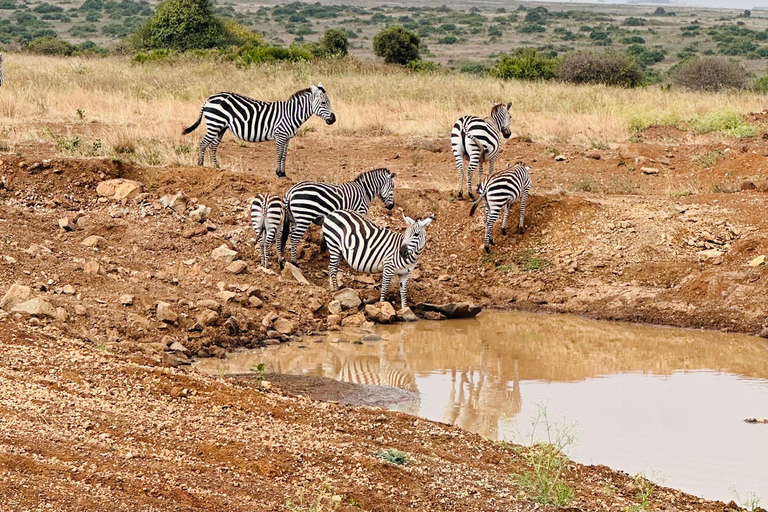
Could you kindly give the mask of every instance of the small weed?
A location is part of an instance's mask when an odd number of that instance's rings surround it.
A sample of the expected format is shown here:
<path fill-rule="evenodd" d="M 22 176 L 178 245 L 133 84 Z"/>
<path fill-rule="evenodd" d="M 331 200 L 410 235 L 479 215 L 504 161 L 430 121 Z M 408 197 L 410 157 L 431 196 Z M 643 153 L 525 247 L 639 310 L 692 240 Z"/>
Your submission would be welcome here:
<path fill-rule="evenodd" d="M 552 264 L 549 260 L 537 258 L 533 256 L 535 256 L 535 252 L 531 249 L 522 251 L 518 254 L 518 258 L 521 262 L 523 270 L 530 271 L 537 271 L 542 270 Z"/>
<path fill-rule="evenodd" d="M 634 135 L 633 135 L 628 139 L 630 143 L 643 143 L 644 141 L 643 137 L 641 135 L 637 134 L 636 134 Z"/>
<path fill-rule="evenodd" d="M 266 372 L 266 363 L 260 363 L 255 365 L 251 366 L 249 370 L 255 374 L 255 379 L 260 382 L 265 380 Z"/>
<path fill-rule="evenodd" d="M 78 108 L 76 111 L 77 114 L 80 120 L 84 120 L 85 118 L 85 114 L 84 110 Z"/>
<path fill-rule="evenodd" d="M 157 190 L 159 182 L 159 177 L 158 173 L 148 172 L 145 179 L 146 185 L 148 190 L 153 190 L 151 191 Z"/>
<path fill-rule="evenodd" d="M 635 186 L 630 182 L 626 180 L 621 180 L 614 177 L 611 180 L 605 188 L 605 192 L 608 194 L 632 194 L 635 190 Z"/>
<path fill-rule="evenodd" d="M 762 498 L 753 491 L 751 491 L 745 500 L 742 500 L 736 490 L 735 486 L 730 486 L 729 488 L 732 493 L 735 497 L 736 501 L 740 507 L 750 512 L 754 512 L 760 508 L 759 504 Z"/>
<path fill-rule="evenodd" d="M 515 270 L 516 266 L 512 264 L 504 264 L 496 267 L 496 271 L 501 272 L 509 272 Z"/>
<path fill-rule="evenodd" d="M 376 456 L 385 461 L 394 464 L 399 465 L 403 465 L 407 464 L 409 460 L 406 454 L 398 450 L 390 448 L 390 449 L 385 450 L 377 453 Z"/>
<path fill-rule="evenodd" d="M 286 502 L 285 508 L 290 512 L 329 512 L 337 509 L 342 502 L 342 496 L 334 493 L 332 488 L 327 487 L 317 491 L 317 495 L 312 499 L 307 499 L 303 490 L 297 495 L 296 502 L 290 500 Z"/>
<path fill-rule="evenodd" d="M 575 188 L 577 191 L 592 192 L 598 192 L 598 187 L 592 178 L 585 176 L 578 179 Z"/>
<path fill-rule="evenodd" d="M 710 151 L 693 159 L 693 162 L 700 166 L 704 168 L 709 168 L 726 158 L 724 153 L 718 149 L 719 150 Z"/>
<path fill-rule="evenodd" d="M 174 149 L 175 153 L 178 155 L 183 155 L 190 154 L 192 151 L 192 146 L 187 144 L 178 144 Z"/>
<path fill-rule="evenodd" d="M 524 134 L 520 134 L 518 138 L 519 142 L 530 143 L 534 141 L 533 137 L 530 133 L 526 133 Z"/>
<path fill-rule="evenodd" d="M 602 140 L 598 139 L 591 139 L 591 147 L 594 149 L 601 150 L 605 150 L 609 149 L 609 147 L 608 143 Z"/>
<path fill-rule="evenodd" d="M 544 154 L 547 155 L 557 156 L 561 154 L 561 152 L 556 146 L 552 145 L 545 150 Z"/>
<path fill-rule="evenodd" d="M 625 512 L 642 512 L 647 511 L 650 504 L 649 501 L 650 496 L 654 491 L 656 487 L 656 483 L 649 479 L 642 473 L 638 473 L 634 478 L 635 485 L 637 486 L 638 490 L 637 498 L 639 503 L 631 506 L 625 507 Z"/>
<path fill-rule="evenodd" d="M 691 123 L 695 131 L 699 133 L 721 132 L 731 137 L 739 138 L 752 137 L 756 136 L 754 127 L 744 120 L 742 116 L 739 112 L 732 110 L 725 110 L 723 111 L 713 111 L 699 117 L 693 119 Z"/>
<path fill-rule="evenodd" d="M 718 183 L 714 183 L 712 186 L 712 192 L 717 193 L 727 193 L 727 194 L 739 192 L 741 188 L 737 185 L 733 184 L 730 185 Z"/>
<path fill-rule="evenodd" d="M 100 351 L 108 353 L 112 353 L 112 349 L 108 347 L 105 342 L 100 342 L 99 344 L 95 345 L 95 347 L 94 348 Z"/>

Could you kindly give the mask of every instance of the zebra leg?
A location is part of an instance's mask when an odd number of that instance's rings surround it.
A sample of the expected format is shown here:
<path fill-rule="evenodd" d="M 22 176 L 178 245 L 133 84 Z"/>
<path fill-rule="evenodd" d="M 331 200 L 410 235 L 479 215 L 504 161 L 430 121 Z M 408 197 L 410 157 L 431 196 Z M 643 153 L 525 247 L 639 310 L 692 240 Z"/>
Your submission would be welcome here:
<path fill-rule="evenodd" d="M 329 247 L 330 258 L 329 265 L 329 272 L 330 290 L 335 292 L 339 288 L 337 280 L 337 274 L 339 269 L 340 259 L 340 254 L 338 250 L 334 247 Z"/>
<path fill-rule="evenodd" d="M 528 195 L 528 190 L 524 189 L 522 192 L 521 197 L 520 217 L 518 231 L 522 235 L 524 232 L 524 219 L 527 201 Z"/>
<path fill-rule="evenodd" d="M 276 173 L 278 177 L 283 178 L 286 176 L 285 169 L 285 162 L 287 154 L 288 146 L 290 138 L 283 134 L 276 134 L 277 162 L 277 166 Z"/>
<path fill-rule="evenodd" d="M 458 194 L 458 199 L 462 199 L 463 197 L 464 167 L 463 162 L 464 155 L 460 152 L 458 147 L 453 147 L 459 182 L 458 183 L 459 187 Z"/>
<path fill-rule="evenodd" d="M 503 214 L 502 231 L 502 235 L 507 235 L 506 226 L 507 226 L 507 222 L 510 211 L 510 204 L 506 202 L 503 208 Z"/>
<path fill-rule="evenodd" d="M 473 175 L 475 170 L 480 162 L 480 153 L 476 148 L 472 151 L 470 151 L 470 157 L 468 166 L 467 171 L 467 187 L 468 193 L 470 200 L 474 201 L 475 197 L 472 191 L 471 184 Z"/>
<path fill-rule="evenodd" d="M 267 239 L 268 235 L 266 232 L 262 232 L 259 242 L 260 242 L 261 260 L 261 266 L 268 269 L 268 256 L 267 252 L 269 247 L 269 243 Z"/>
<path fill-rule="evenodd" d="M 290 251 L 291 255 L 291 264 L 298 266 L 297 251 L 297 246 L 305 232 L 307 228 L 299 229 L 299 224 L 294 224 L 290 239 L 291 245 Z"/>
<path fill-rule="evenodd" d="M 201 141 L 199 147 L 199 152 L 198 165 L 203 167 L 204 163 L 205 152 L 209 144 L 209 143 L 206 135 Z"/>
<path fill-rule="evenodd" d="M 492 207 L 489 202 L 486 202 L 485 236 L 485 249 L 486 253 L 490 254 L 490 245 L 494 244 L 493 239 L 491 232 L 493 224 L 494 224 L 498 217 L 499 212 L 498 207 Z"/>
<path fill-rule="evenodd" d="M 394 273 L 394 269 L 390 266 L 386 266 L 383 271 L 381 290 L 380 302 L 385 302 L 387 294 L 389 289 L 390 283 Z"/>
<path fill-rule="evenodd" d="M 408 283 L 409 283 L 410 273 L 403 274 L 399 278 L 400 284 L 401 306 L 401 310 L 407 307 Z"/>
<path fill-rule="evenodd" d="M 222 140 L 225 130 L 223 130 L 218 134 L 217 134 L 214 140 L 210 144 L 211 153 L 215 168 L 220 168 L 220 166 L 217 157 L 217 151 L 220 144 Z"/>

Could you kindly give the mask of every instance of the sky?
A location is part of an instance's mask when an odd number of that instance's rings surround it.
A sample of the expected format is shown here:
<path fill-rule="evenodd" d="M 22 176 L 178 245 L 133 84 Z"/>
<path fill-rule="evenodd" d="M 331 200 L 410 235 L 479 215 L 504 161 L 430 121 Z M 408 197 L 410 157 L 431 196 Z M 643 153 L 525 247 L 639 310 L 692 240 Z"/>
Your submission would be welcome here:
<path fill-rule="evenodd" d="M 680 5 L 734 9 L 751 9 L 755 7 L 763 7 L 768 8 L 768 0 L 673 0 L 673 3 L 669 6 Z M 599 3 L 595 0 L 549 0 L 552 1 L 578 3 Z M 605 0 L 605 3 L 626 3 L 626 0 Z M 666 7 L 668 5 L 658 4 Z"/>

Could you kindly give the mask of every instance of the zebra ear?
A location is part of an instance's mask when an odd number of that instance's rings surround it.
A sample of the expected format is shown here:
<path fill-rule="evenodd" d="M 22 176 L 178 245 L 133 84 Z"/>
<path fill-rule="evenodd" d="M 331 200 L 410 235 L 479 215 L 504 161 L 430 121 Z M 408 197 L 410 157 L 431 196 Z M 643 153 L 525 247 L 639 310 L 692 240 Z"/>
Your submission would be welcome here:
<path fill-rule="evenodd" d="M 394 178 L 396 177 L 396 173 L 394 173 L 390 172 L 390 178 Z"/>
<path fill-rule="evenodd" d="M 407 225 L 413 225 L 415 221 L 411 218 L 403 214 L 403 217 Z"/>
<path fill-rule="evenodd" d="M 317 93 L 318 89 L 316 86 L 310 83 L 310 89 L 312 93 Z"/>
<path fill-rule="evenodd" d="M 317 87 L 319 89 L 324 92 L 325 92 L 324 86 L 323 86 L 321 82 L 318 82 Z"/>
<path fill-rule="evenodd" d="M 507 106 L 507 108 L 509 111 L 512 107 L 512 103 L 510 101 Z"/>
<path fill-rule="evenodd" d="M 419 220 L 419 224 L 423 227 L 425 227 L 427 226 L 433 221 L 434 217 L 434 215 L 429 215 L 431 216 L 427 218 L 420 221 Z"/>

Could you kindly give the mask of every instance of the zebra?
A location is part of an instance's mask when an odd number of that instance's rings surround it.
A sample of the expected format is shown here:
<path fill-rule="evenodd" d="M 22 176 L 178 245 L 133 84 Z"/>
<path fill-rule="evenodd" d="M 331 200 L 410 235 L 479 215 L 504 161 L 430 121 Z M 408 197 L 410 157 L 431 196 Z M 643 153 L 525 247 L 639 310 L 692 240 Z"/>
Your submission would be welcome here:
<path fill-rule="evenodd" d="M 224 134 L 229 129 L 242 140 L 256 142 L 275 140 L 277 149 L 277 166 L 276 173 L 278 177 L 285 177 L 285 162 L 289 140 L 295 136 L 298 129 L 313 114 L 319 115 L 329 126 L 337 121 L 322 82 L 294 93 L 287 101 L 264 102 L 231 92 L 223 92 L 212 95 L 204 103 L 197 121 L 181 133 L 186 135 L 196 130 L 204 116 L 206 123 L 206 134 L 200 142 L 198 165 L 203 166 L 206 148 L 210 148 L 214 164 L 218 169 L 217 150 Z"/>
<path fill-rule="evenodd" d="M 484 160 L 489 162 L 489 174 L 493 173 L 494 165 L 498 155 L 502 135 L 506 138 L 511 137 L 509 110 L 513 103 L 505 105 L 494 102 L 489 118 L 483 119 L 471 115 L 462 117 L 455 122 L 451 134 L 451 143 L 458 173 L 459 183 L 458 199 L 463 199 L 464 160 L 468 160 L 467 175 L 467 191 L 470 199 L 475 200 L 471 187 L 472 178 L 475 168 L 479 165 L 478 183 L 482 178 Z"/>
<path fill-rule="evenodd" d="M 484 241 L 486 253 L 490 253 L 490 245 L 494 243 L 491 233 L 492 227 L 503 207 L 504 212 L 502 226 L 502 234 L 507 235 L 506 226 L 511 204 L 520 197 L 520 217 L 518 229 L 519 233 L 524 233 L 524 219 L 527 200 L 531 185 L 530 168 L 519 162 L 514 166 L 488 176 L 483 182 L 478 185 L 478 192 L 479 196 L 470 209 L 469 215 L 473 216 L 477 207 L 481 201 L 485 199 L 485 232 Z"/>
<path fill-rule="evenodd" d="M 258 194 L 253 200 L 251 204 L 251 222 L 253 227 L 257 234 L 257 239 L 259 244 L 261 257 L 261 266 L 265 268 L 269 268 L 268 261 L 268 253 L 275 236 L 283 220 L 284 215 L 282 201 L 279 197 L 266 193 L 268 194 Z"/>
<path fill-rule="evenodd" d="M 376 196 L 380 197 L 386 208 L 391 210 L 394 206 L 394 179 L 397 175 L 384 168 L 380 168 L 361 173 L 352 181 L 340 184 L 329 184 L 317 182 L 300 182 L 289 189 L 284 198 L 285 219 L 278 245 L 278 256 L 281 267 L 283 266 L 283 252 L 289 233 L 291 241 L 291 262 L 297 266 L 297 246 L 311 223 L 322 224 L 322 219 L 331 212 L 341 209 L 347 209 L 366 215 L 371 202 Z"/>
<path fill-rule="evenodd" d="M 356 271 L 367 273 L 383 272 L 380 301 L 385 301 L 391 280 L 396 274 L 400 283 L 401 310 L 407 306 L 407 291 L 410 274 L 416 266 L 425 246 L 426 240 L 426 227 L 433 221 L 433 215 L 419 221 L 403 215 L 407 228 L 404 234 L 397 233 L 386 228 L 380 227 L 358 213 L 347 210 L 338 210 L 327 215 L 323 224 L 323 235 L 330 254 L 329 273 L 331 291 L 338 290 L 337 276 L 341 257 Z"/>

